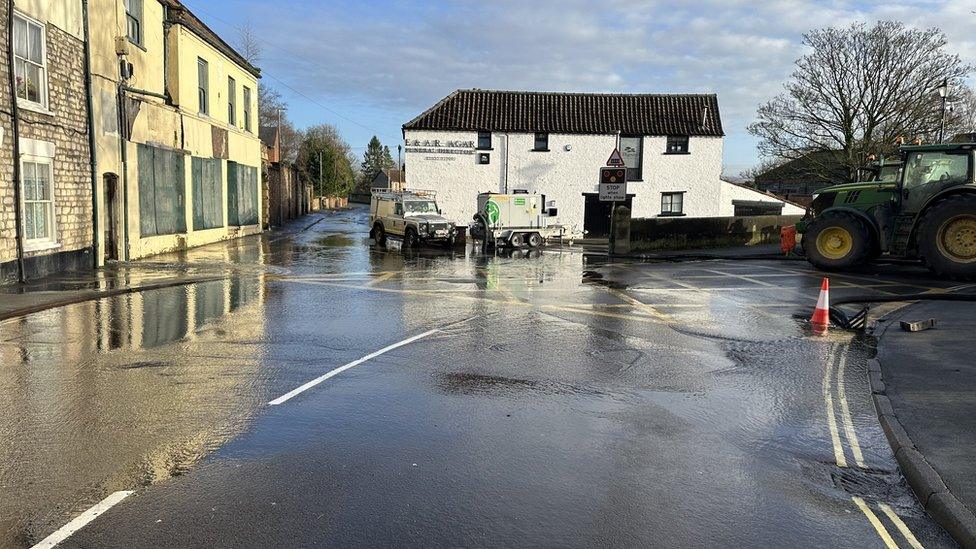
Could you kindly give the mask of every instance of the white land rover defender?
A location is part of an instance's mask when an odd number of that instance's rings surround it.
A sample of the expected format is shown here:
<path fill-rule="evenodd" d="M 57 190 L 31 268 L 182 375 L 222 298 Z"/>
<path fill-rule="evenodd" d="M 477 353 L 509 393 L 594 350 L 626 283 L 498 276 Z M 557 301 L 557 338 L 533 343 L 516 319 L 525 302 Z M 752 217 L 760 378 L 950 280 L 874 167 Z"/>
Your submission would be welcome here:
<path fill-rule="evenodd" d="M 386 189 L 373 189 L 370 210 L 370 236 L 377 244 L 384 245 L 388 235 L 402 237 L 404 248 L 415 248 L 424 243 L 437 243 L 452 247 L 457 243 L 463 241 L 463 230 L 442 216 L 433 191 L 409 190 L 398 191 Z"/>

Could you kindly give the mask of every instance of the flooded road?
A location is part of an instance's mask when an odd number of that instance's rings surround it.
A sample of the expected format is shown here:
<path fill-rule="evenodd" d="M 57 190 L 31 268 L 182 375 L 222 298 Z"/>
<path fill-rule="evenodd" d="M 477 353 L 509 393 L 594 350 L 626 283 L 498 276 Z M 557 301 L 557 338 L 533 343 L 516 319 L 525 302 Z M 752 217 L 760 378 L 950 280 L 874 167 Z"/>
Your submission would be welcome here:
<path fill-rule="evenodd" d="M 223 272 L 223 279 L 121 296 L 46 311 L 0 323 L 0 546 L 31 547 L 113 492 L 135 492 L 60 544 L 66 547 L 217 547 L 335 545 L 492 546 L 886 546 L 953 546 L 951 541 L 926 515 L 903 481 L 875 415 L 865 374 L 872 343 L 841 332 L 814 338 L 793 314 L 810 312 L 822 277 L 800 261 L 715 261 L 645 264 L 559 250 L 503 257 L 482 255 L 473 250 L 405 252 L 369 246 L 365 209 L 309 216 L 290 230 L 155 258 L 143 264 Z M 893 276 L 859 274 L 832 278 L 833 295 L 922 292 L 934 285 L 909 268 Z"/>

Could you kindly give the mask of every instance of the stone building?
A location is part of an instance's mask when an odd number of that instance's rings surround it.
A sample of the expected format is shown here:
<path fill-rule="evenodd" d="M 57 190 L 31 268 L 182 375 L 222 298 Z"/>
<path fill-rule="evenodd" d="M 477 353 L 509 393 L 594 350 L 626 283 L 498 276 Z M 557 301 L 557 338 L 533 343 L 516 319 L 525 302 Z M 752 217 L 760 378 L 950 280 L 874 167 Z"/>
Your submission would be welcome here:
<path fill-rule="evenodd" d="M 619 148 L 625 163 L 628 186 L 627 204 L 635 217 L 681 216 L 698 217 L 735 216 L 737 203 L 767 203 L 786 215 L 803 211 L 776 198 L 722 181 L 723 130 L 716 95 L 654 94 L 608 94 L 473 90 L 456 91 L 404 125 L 406 187 L 437 191 L 438 204 L 455 220 L 466 224 L 473 217 L 478 192 L 511 192 L 523 190 L 543 194 L 556 205 L 561 223 L 587 231 L 592 236 L 607 235 L 610 203 L 598 201 L 599 168 L 605 165 L 615 148 Z"/>
<path fill-rule="evenodd" d="M 86 78 L 85 29 L 82 2 L 77 0 L 18 0 L 13 13 L 8 12 L 8 2 L 0 2 L 0 71 L 5 77 L 0 85 L 0 283 L 34 279 L 55 272 L 93 267 L 93 253 L 92 178 Z M 15 66 L 14 83 L 7 78 L 11 56 Z M 7 24 L 12 16 L 13 41 L 7 32 Z"/>
<path fill-rule="evenodd" d="M 257 98 L 259 71 L 177 0 L 90 0 L 93 114 L 96 139 L 97 225 L 99 260 L 132 259 L 261 232 L 261 145 L 258 137 Z"/>

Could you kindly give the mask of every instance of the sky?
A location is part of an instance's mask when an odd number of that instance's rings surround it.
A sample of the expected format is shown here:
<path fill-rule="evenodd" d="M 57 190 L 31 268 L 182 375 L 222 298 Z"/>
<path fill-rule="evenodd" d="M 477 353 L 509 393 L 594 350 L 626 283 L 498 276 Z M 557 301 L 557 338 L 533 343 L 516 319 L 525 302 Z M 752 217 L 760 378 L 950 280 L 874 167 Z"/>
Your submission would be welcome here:
<path fill-rule="evenodd" d="M 780 92 L 796 58 L 803 54 L 802 33 L 814 28 L 893 18 L 913 27 L 940 27 L 949 38 L 949 49 L 976 65 L 976 0 L 871 2 L 794 0 L 753 1 L 735 0 L 430 0 L 315 1 L 311 0 L 184 0 L 185 4 L 233 46 L 239 43 L 240 28 L 249 24 L 260 41 L 263 83 L 279 90 L 289 105 L 289 117 L 300 128 L 325 122 L 336 126 L 358 155 L 373 134 L 396 151 L 402 125 L 457 88 L 634 93 L 717 93 L 726 136 L 724 174 L 735 175 L 759 162 L 755 139 L 746 131 L 759 105 Z"/>

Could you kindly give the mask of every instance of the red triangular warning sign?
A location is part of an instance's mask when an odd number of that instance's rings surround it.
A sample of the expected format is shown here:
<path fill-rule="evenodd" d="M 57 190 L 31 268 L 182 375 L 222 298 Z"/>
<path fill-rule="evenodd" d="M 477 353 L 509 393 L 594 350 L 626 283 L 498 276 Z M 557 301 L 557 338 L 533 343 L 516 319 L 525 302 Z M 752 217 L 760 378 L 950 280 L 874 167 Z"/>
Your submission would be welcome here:
<path fill-rule="evenodd" d="M 625 165 L 624 161 L 619 150 L 620 149 L 615 148 L 606 163 L 606 167 L 624 167 Z"/>

